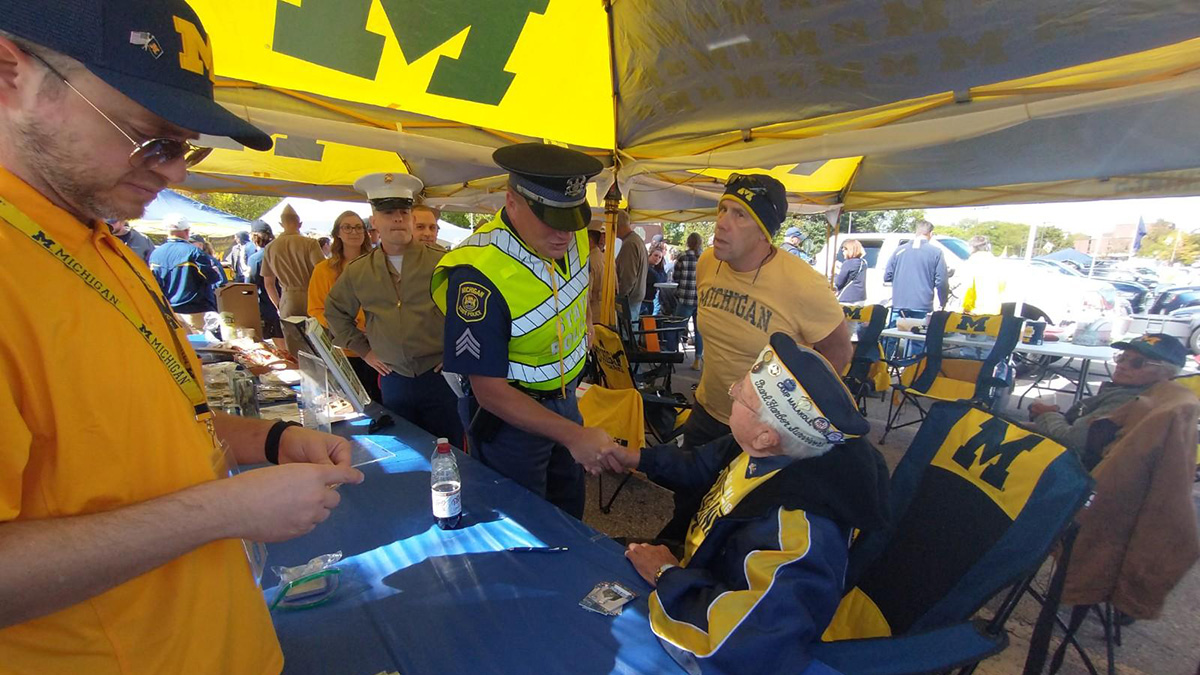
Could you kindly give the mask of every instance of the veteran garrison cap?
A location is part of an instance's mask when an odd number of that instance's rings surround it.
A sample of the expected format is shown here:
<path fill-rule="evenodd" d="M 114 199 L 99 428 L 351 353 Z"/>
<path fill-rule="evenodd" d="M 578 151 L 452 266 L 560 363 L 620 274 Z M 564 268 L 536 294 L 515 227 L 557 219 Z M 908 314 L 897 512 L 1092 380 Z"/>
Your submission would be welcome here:
<path fill-rule="evenodd" d="M 355 190 L 364 194 L 377 211 L 385 211 L 411 208 L 415 198 L 423 189 L 424 185 L 421 180 L 412 175 L 400 173 L 374 173 L 359 178 L 354 184 Z"/>
<path fill-rule="evenodd" d="M 581 152 L 553 145 L 537 143 L 522 143 L 499 148 L 493 154 L 493 162 L 510 173 L 510 186 L 528 202 L 533 213 L 547 225 L 556 230 L 573 232 L 586 228 L 591 220 L 591 209 L 587 201 L 587 182 L 603 169 L 603 164 L 597 159 Z"/>
<path fill-rule="evenodd" d="M 213 94 L 214 73 L 211 40 L 197 16 L 185 0 L 0 0 L 0 30 L 77 60 L 100 79 L 161 118 L 187 130 L 215 136 L 225 136 L 255 150 L 268 150 L 273 146 L 270 136 L 216 103 Z"/>
<path fill-rule="evenodd" d="M 767 414 L 775 419 L 779 427 L 788 431 L 808 449 L 808 456 L 817 456 L 850 439 L 869 433 L 869 423 L 859 412 L 853 398 L 839 376 L 825 358 L 817 352 L 798 344 L 784 333 L 778 332 L 772 335 L 749 372 L 750 384 Z"/>

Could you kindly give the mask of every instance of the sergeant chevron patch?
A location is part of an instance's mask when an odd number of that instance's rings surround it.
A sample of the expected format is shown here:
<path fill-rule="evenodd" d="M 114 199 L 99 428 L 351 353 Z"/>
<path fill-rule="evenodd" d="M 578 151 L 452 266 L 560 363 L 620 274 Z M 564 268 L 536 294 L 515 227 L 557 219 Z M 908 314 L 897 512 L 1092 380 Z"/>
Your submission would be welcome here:
<path fill-rule="evenodd" d="M 456 356 L 462 356 L 465 352 L 471 354 L 474 358 L 479 359 L 481 354 L 480 349 L 480 344 L 474 336 L 469 328 L 460 335 L 455 344 L 455 352 Z"/>

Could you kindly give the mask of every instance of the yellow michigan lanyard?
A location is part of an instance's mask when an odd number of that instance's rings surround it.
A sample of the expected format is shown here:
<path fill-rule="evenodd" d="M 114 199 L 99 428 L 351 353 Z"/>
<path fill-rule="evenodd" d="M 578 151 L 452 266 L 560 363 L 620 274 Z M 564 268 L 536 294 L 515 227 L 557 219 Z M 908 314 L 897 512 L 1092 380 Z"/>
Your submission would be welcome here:
<path fill-rule="evenodd" d="M 0 216 L 63 265 L 106 302 L 120 312 L 151 348 L 193 408 L 197 420 L 210 425 L 212 416 L 205 396 L 197 381 L 190 365 L 184 356 L 183 347 L 174 329 L 179 325 L 168 308 L 164 307 L 162 299 L 148 286 L 143 278 L 121 252 L 117 251 L 154 300 L 169 328 L 176 352 L 172 351 L 146 324 L 139 314 L 124 301 L 100 279 L 89 271 L 84 265 L 57 242 L 49 237 L 35 222 L 11 203 L 0 198 Z"/>

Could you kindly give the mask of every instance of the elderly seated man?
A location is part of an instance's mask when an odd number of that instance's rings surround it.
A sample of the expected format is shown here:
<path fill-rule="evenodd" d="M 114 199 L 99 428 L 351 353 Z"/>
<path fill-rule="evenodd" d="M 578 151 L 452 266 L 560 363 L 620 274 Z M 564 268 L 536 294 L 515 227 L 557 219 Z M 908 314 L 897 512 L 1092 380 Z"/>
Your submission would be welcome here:
<path fill-rule="evenodd" d="M 1112 347 L 1123 350 L 1116 358 L 1116 367 L 1112 374 L 1112 381 L 1102 384 L 1096 395 L 1082 400 L 1062 414 L 1058 406 L 1034 401 L 1029 407 L 1030 418 L 1039 432 L 1062 444 L 1081 457 L 1085 452 L 1090 424 L 1097 419 L 1106 416 L 1137 397 L 1154 385 L 1170 379 L 1179 374 L 1186 361 L 1188 351 L 1178 339 L 1166 334 L 1148 334 L 1130 341 L 1113 343 Z"/>
<path fill-rule="evenodd" d="M 650 596 L 651 627 L 669 654 L 689 672 L 802 672 L 809 662 L 808 645 L 819 639 L 841 600 L 852 530 L 877 528 L 886 522 L 888 472 L 880 454 L 863 436 L 870 429 L 837 374 L 819 353 L 798 345 L 783 333 L 775 333 L 747 375 L 732 386 L 731 434 L 686 453 L 671 443 L 641 450 L 622 448 L 610 450 L 603 459 L 610 470 L 641 470 L 655 482 L 670 489 L 708 490 L 701 507 L 691 524 L 680 561 L 665 546 L 631 543 L 626 554 L 641 576 L 658 589 Z"/>

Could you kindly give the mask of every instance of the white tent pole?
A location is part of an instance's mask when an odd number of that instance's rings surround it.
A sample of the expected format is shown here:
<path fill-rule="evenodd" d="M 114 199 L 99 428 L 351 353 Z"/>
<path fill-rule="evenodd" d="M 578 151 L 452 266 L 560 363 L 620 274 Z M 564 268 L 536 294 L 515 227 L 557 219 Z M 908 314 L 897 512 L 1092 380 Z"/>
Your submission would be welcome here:
<path fill-rule="evenodd" d="M 1030 226 L 1024 259 L 1027 264 L 1031 263 L 1034 246 L 1036 239 L 1036 235 L 1038 227 L 1035 223 Z M 1014 311 L 1014 315 L 1018 317 L 1022 316 L 1023 305 L 1023 301 L 1017 301 Z"/>

